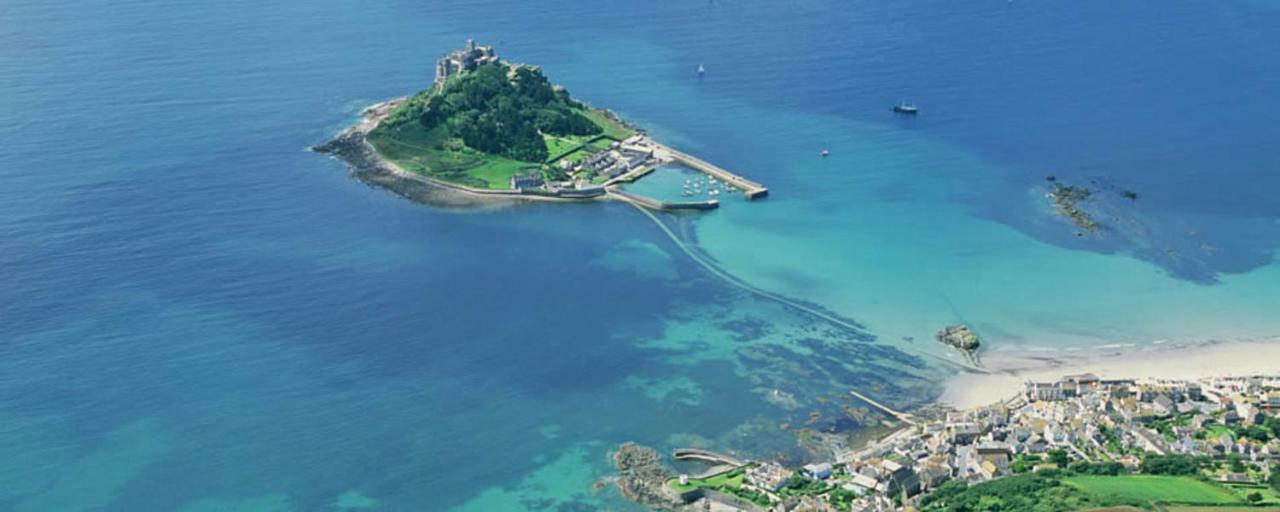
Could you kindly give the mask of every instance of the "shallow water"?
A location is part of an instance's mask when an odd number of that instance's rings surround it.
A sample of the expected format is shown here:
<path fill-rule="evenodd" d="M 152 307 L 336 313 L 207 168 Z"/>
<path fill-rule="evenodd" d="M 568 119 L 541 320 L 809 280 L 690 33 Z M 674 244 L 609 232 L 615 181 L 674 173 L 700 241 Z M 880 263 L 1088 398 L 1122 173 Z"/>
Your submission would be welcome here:
<path fill-rule="evenodd" d="M 1086 347 L 1161 339 L 1275 335 L 1280 277 L 1272 252 L 1280 240 L 1272 120 L 1280 116 L 1277 10 L 1260 3 L 1006 3 L 693 2 L 667 5 L 615 4 L 257 2 L 187 3 L 89 0 L 59 3 L 12 1 L 0 13 L 0 336 L 0 509 L 20 511 L 157 510 L 497 510 L 624 507 L 611 489 L 591 486 L 610 471 L 607 451 L 627 439 L 669 448 L 692 445 L 801 459 L 796 429 L 856 430 L 876 419 L 841 415 L 851 387 L 903 408 L 930 400 L 949 370 L 930 333 L 956 319 L 974 324 L 993 346 Z M 725 194 L 716 213 L 660 219 L 730 281 L 709 272 L 648 219 L 624 204 L 530 205 L 469 214 L 421 207 L 352 181 L 340 163 L 303 151 L 353 121 L 365 104 L 414 91 L 430 81 L 431 59 L 469 37 L 498 46 L 500 55 L 534 63 L 586 101 L 615 109 L 667 142 L 769 185 L 770 199 L 748 203 Z M 1082 239 L 1044 201 L 1046 173 L 1068 182 L 1140 192 L 1137 202 L 1100 198 L 1108 231 Z M 917 119 L 896 118 L 887 107 L 905 98 L 922 106 Z M 835 319 L 838 324 L 767 298 L 771 293 Z"/>

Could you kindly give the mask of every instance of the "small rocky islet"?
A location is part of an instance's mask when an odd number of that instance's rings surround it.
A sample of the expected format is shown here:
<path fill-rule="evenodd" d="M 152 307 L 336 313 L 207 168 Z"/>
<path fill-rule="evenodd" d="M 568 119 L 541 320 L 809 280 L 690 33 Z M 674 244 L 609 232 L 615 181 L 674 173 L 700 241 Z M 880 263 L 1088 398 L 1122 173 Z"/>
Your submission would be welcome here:
<path fill-rule="evenodd" d="M 962 324 L 954 324 L 946 327 L 938 332 L 934 337 L 940 342 L 953 347 L 961 351 L 969 359 L 971 363 L 978 364 L 976 357 L 976 352 L 981 345 L 981 341 L 977 334 L 973 332 L 969 326 Z"/>
<path fill-rule="evenodd" d="M 1045 195 L 1053 204 L 1057 212 L 1065 217 L 1076 226 L 1084 230 L 1076 233 L 1077 237 L 1098 233 L 1102 227 L 1093 214 L 1085 208 L 1085 204 L 1095 197 L 1097 191 L 1087 186 L 1067 184 L 1060 181 L 1055 175 L 1050 175 L 1045 178 L 1050 184 L 1050 190 Z M 1136 191 L 1125 189 L 1113 189 L 1119 196 L 1132 202 L 1137 200 L 1139 195 Z M 1097 180 L 1091 180 L 1091 184 L 1097 185 Z"/>

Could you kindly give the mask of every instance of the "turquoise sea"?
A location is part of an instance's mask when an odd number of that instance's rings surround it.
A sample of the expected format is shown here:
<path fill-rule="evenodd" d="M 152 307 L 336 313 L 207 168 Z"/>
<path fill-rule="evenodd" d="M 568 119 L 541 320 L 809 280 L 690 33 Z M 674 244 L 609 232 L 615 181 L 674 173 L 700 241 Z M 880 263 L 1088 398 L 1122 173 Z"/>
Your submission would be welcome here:
<path fill-rule="evenodd" d="M 845 437 L 879 424 L 845 393 L 853 388 L 901 408 L 929 402 L 955 369 L 930 336 L 942 325 L 962 320 L 975 326 L 993 348 L 1087 349 L 1121 344 L 1279 335 L 1280 155 L 1274 124 L 1280 117 L 1280 5 L 1262 0 L 1159 2 L 920 1 L 462 2 L 0 0 L 0 511 L 77 511 L 591 510 L 632 508 L 607 484 L 610 449 L 629 439 L 658 447 L 699 446 L 797 462 L 813 456 L 813 439 Z M 646 217 L 625 204 L 532 205 L 465 213 L 421 206 L 350 179 L 342 163 L 305 151 L 354 121 L 363 106 L 425 87 L 437 56 L 472 37 L 508 58 L 537 64 L 581 99 L 615 110 L 666 142 L 769 185 L 772 197 L 752 204 L 722 195 L 723 209 L 703 215 Z M 1081 237 L 1045 200 L 1049 177 L 1094 188 L 1102 233 Z M 888 107 L 905 98 L 923 109 L 916 118 L 895 117 Z"/>

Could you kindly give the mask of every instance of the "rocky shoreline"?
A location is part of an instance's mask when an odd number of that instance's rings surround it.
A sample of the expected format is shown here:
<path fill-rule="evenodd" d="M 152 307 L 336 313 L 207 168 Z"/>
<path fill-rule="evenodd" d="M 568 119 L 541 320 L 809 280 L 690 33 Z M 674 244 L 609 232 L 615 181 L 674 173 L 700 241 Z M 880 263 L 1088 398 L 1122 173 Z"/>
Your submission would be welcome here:
<path fill-rule="evenodd" d="M 629 500 L 646 505 L 655 509 L 670 510 L 680 506 L 682 502 L 665 490 L 666 482 L 676 475 L 663 465 L 662 456 L 654 449 L 632 443 L 624 443 L 612 457 L 619 473 L 615 481 L 622 495 Z"/>

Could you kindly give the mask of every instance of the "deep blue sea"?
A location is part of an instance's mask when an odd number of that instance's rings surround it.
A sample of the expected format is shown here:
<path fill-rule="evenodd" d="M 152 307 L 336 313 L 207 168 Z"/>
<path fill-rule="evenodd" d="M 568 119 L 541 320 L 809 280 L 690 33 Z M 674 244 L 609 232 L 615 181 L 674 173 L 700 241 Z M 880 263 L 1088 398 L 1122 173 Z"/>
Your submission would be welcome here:
<path fill-rule="evenodd" d="M 814 456 L 802 439 L 862 431 L 878 419 L 841 413 L 851 387 L 903 408 L 930 401 L 953 370 L 930 333 L 956 320 L 973 324 L 993 348 L 1081 348 L 1126 344 L 1279 335 L 1280 155 L 1280 8 L 1268 1 L 691 1 L 687 2 L 335 1 L 0 0 L 0 511 L 119 511 L 585 510 L 630 508 L 601 479 L 611 473 L 608 451 L 629 439 L 662 448 L 697 446 L 797 461 Z M 768 184 L 772 198 L 750 203 L 723 196 L 724 207 L 709 214 L 658 219 L 687 245 L 676 244 L 654 221 L 623 204 L 529 205 L 467 213 L 421 206 L 353 180 L 342 163 L 307 151 L 355 120 L 363 106 L 426 87 L 436 58 L 471 37 L 515 61 L 535 63 L 578 97 L 639 123 L 661 140 Z M 1102 233 L 1081 237 L 1045 200 L 1049 177 L 1093 188 Z M 917 118 L 894 116 L 888 108 L 903 99 L 921 106 Z M 771 297 L 826 313 L 817 317 Z"/>

